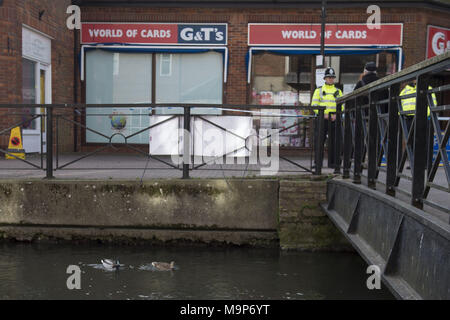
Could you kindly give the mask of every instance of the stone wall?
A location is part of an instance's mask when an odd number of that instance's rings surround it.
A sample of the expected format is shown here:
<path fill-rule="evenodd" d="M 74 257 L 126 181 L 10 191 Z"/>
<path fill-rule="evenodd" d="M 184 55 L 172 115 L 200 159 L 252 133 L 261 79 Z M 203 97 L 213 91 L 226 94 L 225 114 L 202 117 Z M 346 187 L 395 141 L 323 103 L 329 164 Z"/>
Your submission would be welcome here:
<path fill-rule="evenodd" d="M 303 177 L 278 179 L 232 179 L 150 180 L 141 185 L 135 181 L 51 181 L 45 180 L 23 181 L 3 181 L 0 185 L 0 237 L 26 241 L 50 239 L 78 240 L 82 239 L 112 242 L 127 242 L 146 241 L 164 243 L 173 241 L 262 246 L 280 246 L 284 249 L 317 250 L 338 250 L 347 248 L 342 237 L 319 208 L 319 202 L 326 202 L 326 182 L 324 177 L 313 177 L 309 175 Z"/>
<path fill-rule="evenodd" d="M 309 180 L 281 180 L 279 194 L 279 229 L 280 247 L 284 249 L 319 250 L 353 250 L 350 244 L 331 222 L 320 207 L 320 203 L 326 202 L 326 197 L 327 181 L 322 177 L 317 178 L 312 176 Z"/>

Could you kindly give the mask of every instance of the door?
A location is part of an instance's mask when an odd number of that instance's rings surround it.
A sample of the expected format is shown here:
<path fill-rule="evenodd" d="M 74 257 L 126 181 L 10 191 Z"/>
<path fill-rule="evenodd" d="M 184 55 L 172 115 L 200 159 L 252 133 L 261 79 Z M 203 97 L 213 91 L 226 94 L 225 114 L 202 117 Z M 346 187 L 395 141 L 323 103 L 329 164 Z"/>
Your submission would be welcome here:
<path fill-rule="evenodd" d="M 22 58 L 23 74 L 23 104 L 46 104 L 51 103 L 50 78 L 50 67 L 29 59 Z M 23 145 L 26 153 L 35 153 L 46 152 L 45 139 L 46 141 L 45 128 L 45 117 L 33 119 L 34 116 L 40 114 L 45 115 L 45 108 L 24 108 L 22 113 L 23 129 Z"/>

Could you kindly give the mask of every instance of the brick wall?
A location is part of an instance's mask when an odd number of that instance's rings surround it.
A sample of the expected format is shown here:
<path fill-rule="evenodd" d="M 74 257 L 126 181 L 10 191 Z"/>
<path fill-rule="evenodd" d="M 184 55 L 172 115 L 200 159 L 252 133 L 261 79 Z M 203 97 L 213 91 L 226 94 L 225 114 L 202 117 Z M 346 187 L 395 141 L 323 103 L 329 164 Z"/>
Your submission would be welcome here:
<path fill-rule="evenodd" d="M 82 9 L 82 21 L 136 22 L 211 22 L 229 23 L 228 36 L 230 54 L 228 82 L 224 89 L 225 93 L 225 103 L 236 104 L 248 103 L 248 89 L 246 81 L 247 72 L 245 58 L 248 49 L 247 42 L 247 23 L 320 23 L 320 9 L 289 8 L 271 9 L 239 8 L 153 8 L 147 7 L 143 8 L 135 7 L 122 8 L 114 7 L 105 8 L 99 7 L 86 7 Z M 405 67 L 406 67 L 425 59 L 426 25 L 430 23 L 450 28 L 450 21 L 447 13 L 429 9 L 421 10 L 414 8 L 381 8 L 382 23 L 404 23 L 404 40 L 403 45 L 405 56 Z M 365 23 L 368 16 L 365 8 L 347 8 L 343 9 L 328 9 L 327 14 L 327 23 Z"/>
<path fill-rule="evenodd" d="M 52 38 L 52 103 L 69 103 L 74 101 L 73 89 L 74 85 L 73 77 L 74 63 L 73 32 L 66 28 L 66 9 L 71 4 L 71 0 L 5 0 L 0 8 L 0 104 L 13 103 L 22 103 L 22 25 L 24 24 L 44 33 Z M 5 110 L 0 110 L 0 130 L 11 126 L 17 118 L 5 115 Z M 67 130 L 66 135 L 60 141 L 63 150 L 71 150 L 73 140 L 71 130 Z M 8 146 L 9 132 L 5 134 L 0 136 L 0 147 Z M 57 113 L 72 114 L 72 110 L 58 110 Z M 40 21 L 38 12 L 45 11 Z"/>

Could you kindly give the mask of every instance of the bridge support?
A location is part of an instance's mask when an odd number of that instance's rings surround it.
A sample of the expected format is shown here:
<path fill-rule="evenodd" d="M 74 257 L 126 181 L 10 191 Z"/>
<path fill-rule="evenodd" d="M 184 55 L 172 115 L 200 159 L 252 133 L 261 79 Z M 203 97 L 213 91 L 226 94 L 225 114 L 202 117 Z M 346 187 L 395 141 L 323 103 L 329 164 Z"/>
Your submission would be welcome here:
<path fill-rule="evenodd" d="M 321 205 L 322 209 L 347 238 L 369 265 L 376 265 L 380 267 L 383 282 L 398 299 L 450 299 L 450 232 L 450 226 L 442 221 L 429 215 L 414 207 L 392 197 L 374 190 L 362 185 L 356 185 L 348 181 L 335 179 L 328 182 L 327 189 L 327 203 Z"/>

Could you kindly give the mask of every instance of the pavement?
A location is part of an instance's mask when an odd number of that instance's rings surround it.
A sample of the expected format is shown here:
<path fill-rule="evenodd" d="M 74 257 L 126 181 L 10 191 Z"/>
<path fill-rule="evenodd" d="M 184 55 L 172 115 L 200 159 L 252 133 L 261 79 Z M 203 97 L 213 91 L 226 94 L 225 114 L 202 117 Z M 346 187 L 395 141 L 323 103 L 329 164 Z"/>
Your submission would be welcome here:
<path fill-rule="evenodd" d="M 148 158 L 141 154 L 97 154 L 82 158 L 85 154 L 78 153 L 59 156 L 54 159 L 54 177 L 64 179 L 129 179 L 182 178 L 182 167 L 173 168 L 165 163 L 174 165 L 169 156 L 156 156 L 160 161 L 152 158 Z M 311 170 L 311 158 L 292 158 L 287 158 L 304 168 L 299 167 L 288 161 L 282 159 L 265 164 L 209 164 L 195 170 L 190 171 L 190 178 L 224 178 L 241 177 L 310 174 L 306 169 Z M 0 157 L 0 179 L 44 178 L 47 174 L 44 170 L 46 161 L 45 156 L 36 155 L 27 155 L 27 161 L 42 169 L 38 169 L 27 163 L 17 160 L 6 160 Z M 332 174 L 333 170 L 324 168 L 322 174 Z M 78 161 L 70 163 L 78 159 Z"/>

